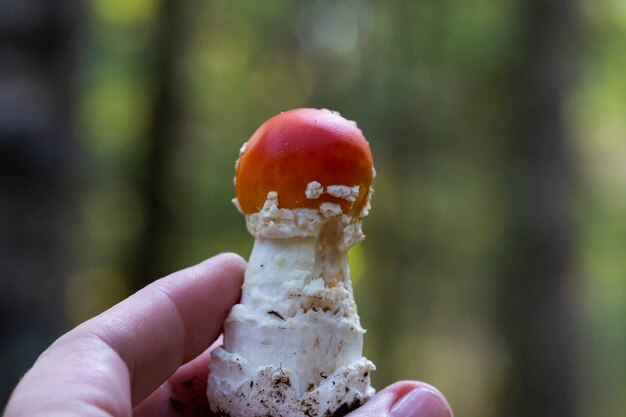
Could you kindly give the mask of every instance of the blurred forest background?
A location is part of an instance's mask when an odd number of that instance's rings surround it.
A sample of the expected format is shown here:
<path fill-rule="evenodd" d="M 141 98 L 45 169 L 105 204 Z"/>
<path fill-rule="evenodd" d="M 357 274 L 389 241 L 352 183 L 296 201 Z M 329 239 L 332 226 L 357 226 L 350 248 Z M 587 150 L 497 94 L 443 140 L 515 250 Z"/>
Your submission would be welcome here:
<path fill-rule="evenodd" d="M 38 354 L 62 332 L 107 308 L 150 281 L 225 250 L 248 255 L 252 244 L 241 215 L 232 207 L 234 163 L 240 146 L 264 120 L 283 110 L 299 107 L 327 107 L 357 121 L 372 146 L 377 173 L 372 211 L 364 226 L 368 239 L 350 252 L 356 296 L 366 333 L 366 355 L 379 366 L 372 380 L 379 389 L 397 379 L 421 379 L 438 386 L 448 397 L 458 417 L 580 417 L 626 415 L 626 2 L 622 0 L 449 0 L 383 1 L 69 0 L 1 0 L 0 5 L 0 405 Z"/>

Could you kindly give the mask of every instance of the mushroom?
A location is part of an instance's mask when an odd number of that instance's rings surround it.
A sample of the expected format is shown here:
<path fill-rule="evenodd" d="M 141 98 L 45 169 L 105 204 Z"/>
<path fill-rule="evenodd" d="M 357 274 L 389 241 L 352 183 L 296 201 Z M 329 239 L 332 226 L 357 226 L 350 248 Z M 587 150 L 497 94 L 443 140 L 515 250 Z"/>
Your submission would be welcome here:
<path fill-rule="evenodd" d="M 241 303 L 233 307 L 224 325 L 224 345 L 213 352 L 207 391 L 210 407 L 214 413 L 233 417 L 276 416 L 341 416 L 368 400 L 374 393 L 369 376 L 376 367 L 362 355 L 363 334 L 353 297 L 347 254 L 349 248 L 363 239 L 360 220 L 368 214 L 374 168 L 369 146 L 356 124 L 329 110 L 297 109 L 282 113 L 266 121 L 242 148 L 236 166 L 235 187 L 236 193 L 235 204 L 245 217 L 248 230 L 256 238 L 244 279 Z"/>

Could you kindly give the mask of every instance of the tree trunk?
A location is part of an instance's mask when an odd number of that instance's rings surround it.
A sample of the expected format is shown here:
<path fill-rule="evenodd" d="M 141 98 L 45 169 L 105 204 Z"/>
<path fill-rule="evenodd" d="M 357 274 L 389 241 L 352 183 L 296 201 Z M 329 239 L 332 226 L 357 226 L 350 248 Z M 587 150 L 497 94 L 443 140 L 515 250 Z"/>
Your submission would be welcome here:
<path fill-rule="evenodd" d="M 73 155 L 72 96 L 78 23 L 81 16 L 79 4 L 72 0 L 61 0 L 54 2 L 25 0 L 21 1 L 0 1 L 0 346 L 0 403 L 5 403 L 11 390 L 22 373 L 30 366 L 37 356 L 60 332 L 64 323 L 63 291 L 65 278 L 70 268 L 68 245 L 70 237 L 71 211 L 70 183 Z"/>
<path fill-rule="evenodd" d="M 159 261 L 163 256 L 167 256 L 166 245 L 166 235 L 172 227 L 172 217 L 168 210 L 165 198 L 168 185 L 167 163 L 173 151 L 176 136 L 177 104 L 175 98 L 175 92 L 177 88 L 175 76 L 176 64 L 179 60 L 181 26 L 181 14 L 184 2 L 177 0 L 161 0 L 156 24 L 156 33 L 154 47 L 154 69 L 155 73 L 154 98 L 151 114 L 151 122 L 147 135 L 150 144 L 142 183 L 144 207 L 146 214 L 145 228 L 139 243 L 140 247 L 137 269 L 133 282 L 133 289 L 137 290 L 167 273 L 172 272 L 163 270 L 164 263 Z"/>
<path fill-rule="evenodd" d="M 574 234 L 571 210 L 572 167 L 568 140 L 563 116 L 569 77 L 568 71 L 572 63 L 576 17 L 574 0 L 532 0 L 521 3 L 527 12 L 525 32 L 520 35 L 519 64 L 512 78 L 513 89 L 509 98 L 514 104 L 512 110 L 514 119 L 510 150 L 511 174 L 507 188 L 510 211 L 509 246 L 498 299 L 501 330 L 509 352 L 510 364 L 502 398 L 504 402 L 498 415 L 529 417 L 574 417 L 578 414 L 577 323 L 571 290 L 574 259 Z"/>

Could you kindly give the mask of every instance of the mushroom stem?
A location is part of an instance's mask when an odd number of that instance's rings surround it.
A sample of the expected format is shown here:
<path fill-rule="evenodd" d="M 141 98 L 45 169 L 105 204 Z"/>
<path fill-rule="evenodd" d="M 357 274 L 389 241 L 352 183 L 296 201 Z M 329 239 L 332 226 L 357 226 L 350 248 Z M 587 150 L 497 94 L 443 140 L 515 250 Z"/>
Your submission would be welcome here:
<path fill-rule="evenodd" d="M 288 288 L 307 285 L 313 280 L 319 278 L 323 279 L 326 287 L 342 285 L 352 294 L 347 254 L 347 250 L 341 250 L 338 246 L 339 233 L 336 222 L 329 222 L 322 227 L 318 235 L 309 237 L 271 238 L 256 237 L 249 261 L 243 288 L 242 303 L 247 304 L 253 295 L 251 290 L 260 291 L 266 301 L 272 301 L 281 295 L 275 291 L 282 286 Z M 289 282 L 289 286 L 284 286 L 285 281 Z"/>
<path fill-rule="evenodd" d="M 246 271 L 241 304 L 235 307 L 225 325 L 225 351 L 237 352 L 254 363 L 290 369 L 295 377 L 298 391 L 301 395 L 312 386 L 317 386 L 325 375 L 331 375 L 339 367 L 349 365 L 361 359 L 363 330 L 360 326 L 352 294 L 347 256 L 347 252 L 338 249 L 336 226 L 329 222 L 321 228 L 319 235 L 311 237 L 273 238 L 257 237 Z M 250 317 L 266 317 L 259 332 L 258 321 L 250 321 Z M 258 338 L 255 344 L 250 338 Z"/>
<path fill-rule="evenodd" d="M 224 346 L 214 354 L 212 371 L 209 380 L 209 394 L 215 410 L 234 411 L 243 416 L 275 415 L 301 415 L 303 407 L 310 410 L 309 415 L 320 416 L 335 412 L 344 403 L 358 406 L 373 395 L 368 374 L 375 369 L 374 365 L 362 356 L 363 334 L 352 293 L 347 252 L 339 243 L 343 241 L 345 225 L 340 218 L 328 219 L 313 236 L 301 237 L 269 238 L 257 236 L 245 275 L 241 304 L 234 306 L 224 326 Z M 256 404 L 249 409 L 242 409 L 229 402 L 234 398 L 245 398 L 246 404 Z"/>

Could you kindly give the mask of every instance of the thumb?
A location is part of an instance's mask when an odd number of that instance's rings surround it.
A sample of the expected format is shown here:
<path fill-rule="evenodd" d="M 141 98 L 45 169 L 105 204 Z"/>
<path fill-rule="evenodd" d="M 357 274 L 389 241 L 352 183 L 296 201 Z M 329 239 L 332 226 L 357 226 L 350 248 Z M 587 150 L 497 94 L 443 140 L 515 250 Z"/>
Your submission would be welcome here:
<path fill-rule="evenodd" d="M 414 381 L 399 381 L 387 387 L 378 393 L 363 406 L 348 414 L 346 417 L 453 417 L 452 411 L 447 401 L 437 389 L 427 384 Z"/>

